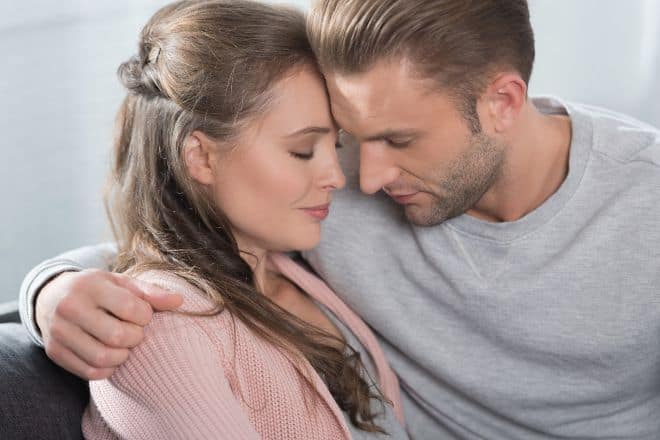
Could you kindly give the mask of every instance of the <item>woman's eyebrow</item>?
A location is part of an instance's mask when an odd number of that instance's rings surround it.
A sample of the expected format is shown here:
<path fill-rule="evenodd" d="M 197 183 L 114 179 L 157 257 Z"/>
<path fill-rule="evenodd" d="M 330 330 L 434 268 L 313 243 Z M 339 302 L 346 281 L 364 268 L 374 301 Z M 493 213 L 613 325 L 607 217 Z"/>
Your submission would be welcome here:
<path fill-rule="evenodd" d="M 331 132 L 333 130 L 329 127 L 311 126 L 297 130 L 292 133 L 284 136 L 288 138 L 293 137 L 310 134 L 312 133 L 317 134 L 326 134 Z"/>

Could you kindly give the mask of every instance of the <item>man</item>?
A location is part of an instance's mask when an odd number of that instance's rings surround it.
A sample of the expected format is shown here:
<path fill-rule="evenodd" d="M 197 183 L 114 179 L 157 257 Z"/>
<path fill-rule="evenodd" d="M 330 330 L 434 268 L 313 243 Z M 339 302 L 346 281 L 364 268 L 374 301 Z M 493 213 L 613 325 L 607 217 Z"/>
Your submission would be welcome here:
<path fill-rule="evenodd" d="M 309 18 L 309 34 L 327 80 L 334 116 L 352 144 L 341 153 L 349 187 L 335 198 L 333 215 L 325 222 L 323 244 L 303 256 L 376 331 L 401 381 L 409 433 L 417 439 L 554 439 L 601 438 L 656 439 L 660 437 L 660 311 L 657 296 L 660 283 L 660 132 L 628 118 L 607 111 L 548 99 L 528 100 L 527 88 L 534 57 L 533 37 L 526 0 L 321 0 Z M 49 356 L 69 370 L 89 379 L 107 377 L 139 341 L 153 310 L 175 308 L 179 301 L 121 276 L 97 271 L 63 274 L 47 284 L 36 300 L 36 317 Z M 43 281 L 65 270 L 108 266 L 87 260 L 91 257 L 112 257 L 112 249 L 73 252 L 68 259 L 53 259 L 27 276 L 22 302 L 23 316 L 37 338 L 31 303 Z"/>

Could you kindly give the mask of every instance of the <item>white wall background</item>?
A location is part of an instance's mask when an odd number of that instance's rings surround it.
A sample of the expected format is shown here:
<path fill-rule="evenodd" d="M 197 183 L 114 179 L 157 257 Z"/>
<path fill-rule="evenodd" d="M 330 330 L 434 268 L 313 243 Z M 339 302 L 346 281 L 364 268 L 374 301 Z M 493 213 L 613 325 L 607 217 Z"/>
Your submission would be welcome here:
<path fill-rule="evenodd" d="M 660 0 L 529 0 L 532 22 L 536 36 L 537 60 L 530 84 L 531 94 L 555 94 L 570 99 L 606 107 L 632 115 L 660 127 Z"/>
<path fill-rule="evenodd" d="M 108 163 L 113 117 L 123 95 L 115 75 L 117 66 L 136 51 L 137 35 L 142 25 L 156 9 L 167 2 L 162 0 L 71 0 L 60 2 L 48 0 L 26 0 L 20 2 L 0 1 L 0 190 L 0 302 L 16 298 L 23 275 L 39 261 L 73 247 L 109 239 L 100 194 Z M 533 94 L 547 93 L 623 111 L 660 127 L 660 0 L 529 0 L 537 41 L 537 61 L 530 88 Z M 299 6 L 307 6 L 309 0 L 297 0 Z"/>

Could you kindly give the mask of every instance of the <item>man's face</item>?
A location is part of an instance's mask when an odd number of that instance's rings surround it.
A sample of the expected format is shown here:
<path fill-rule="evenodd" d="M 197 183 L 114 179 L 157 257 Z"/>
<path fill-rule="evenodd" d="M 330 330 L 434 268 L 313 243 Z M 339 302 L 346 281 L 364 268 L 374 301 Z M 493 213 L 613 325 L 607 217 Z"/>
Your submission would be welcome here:
<path fill-rule="evenodd" d="M 360 185 L 363 192 L 373 194 L 381 189 L 404 207 L 407 218 L 411 223 L 422 226 L 434 225 L 469 211 L 501 174 L 504 161 L 504 147 L 482 132 L 473 133 L 465 117 L 458 108 L 454 100 L 436 89 L 432 90 L 430 80 L 422 80 L 413 75 L 405 62 L 379 63 L 366 73 L 346 75 L 331 73 L 326 75 L 333 115 L 342 129 L 351 135 L 360 144 Z"/>

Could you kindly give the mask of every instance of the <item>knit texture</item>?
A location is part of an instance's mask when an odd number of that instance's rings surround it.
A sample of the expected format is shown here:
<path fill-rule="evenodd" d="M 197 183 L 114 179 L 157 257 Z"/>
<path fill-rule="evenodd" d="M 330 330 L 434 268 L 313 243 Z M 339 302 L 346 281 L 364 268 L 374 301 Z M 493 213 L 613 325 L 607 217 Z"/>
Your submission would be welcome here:
<path fill-rule="evenodd" d="M 210 317 L 192 317 L 169 312 L 155 314 L 145 331 L 144 341 L 132 350 L 129 358 L 109 379 L 90 382 L 91 401 L 83 417 L 83 434 L 88 439 L 297 439 L 343 439 L 351 437 L 342 414 L 323 381 L 308 363 L 304 361 L 301 372 L 287 354 L 260 338 L 239 320 L 226 312 Z M 283 255 L 272 255 L 271 260 L 279 270 L 329 309 L 351 329 L 368 351 L 376 366 L 380 386 L 386 397 L 393 401 L 396 417 L 403 421 L 396 377 L 385 360 L 383 353 L 367 326 L 320 280 Z M 180 278 L 163 271 L 150 271 L 138 277 L 183 295 L 185 301 L 179 310 L 192 311 L 207 311 L 213 304 L 196 288 Z M 310 376 L 312 387 L 305 380 L 303 374 Z"/>

